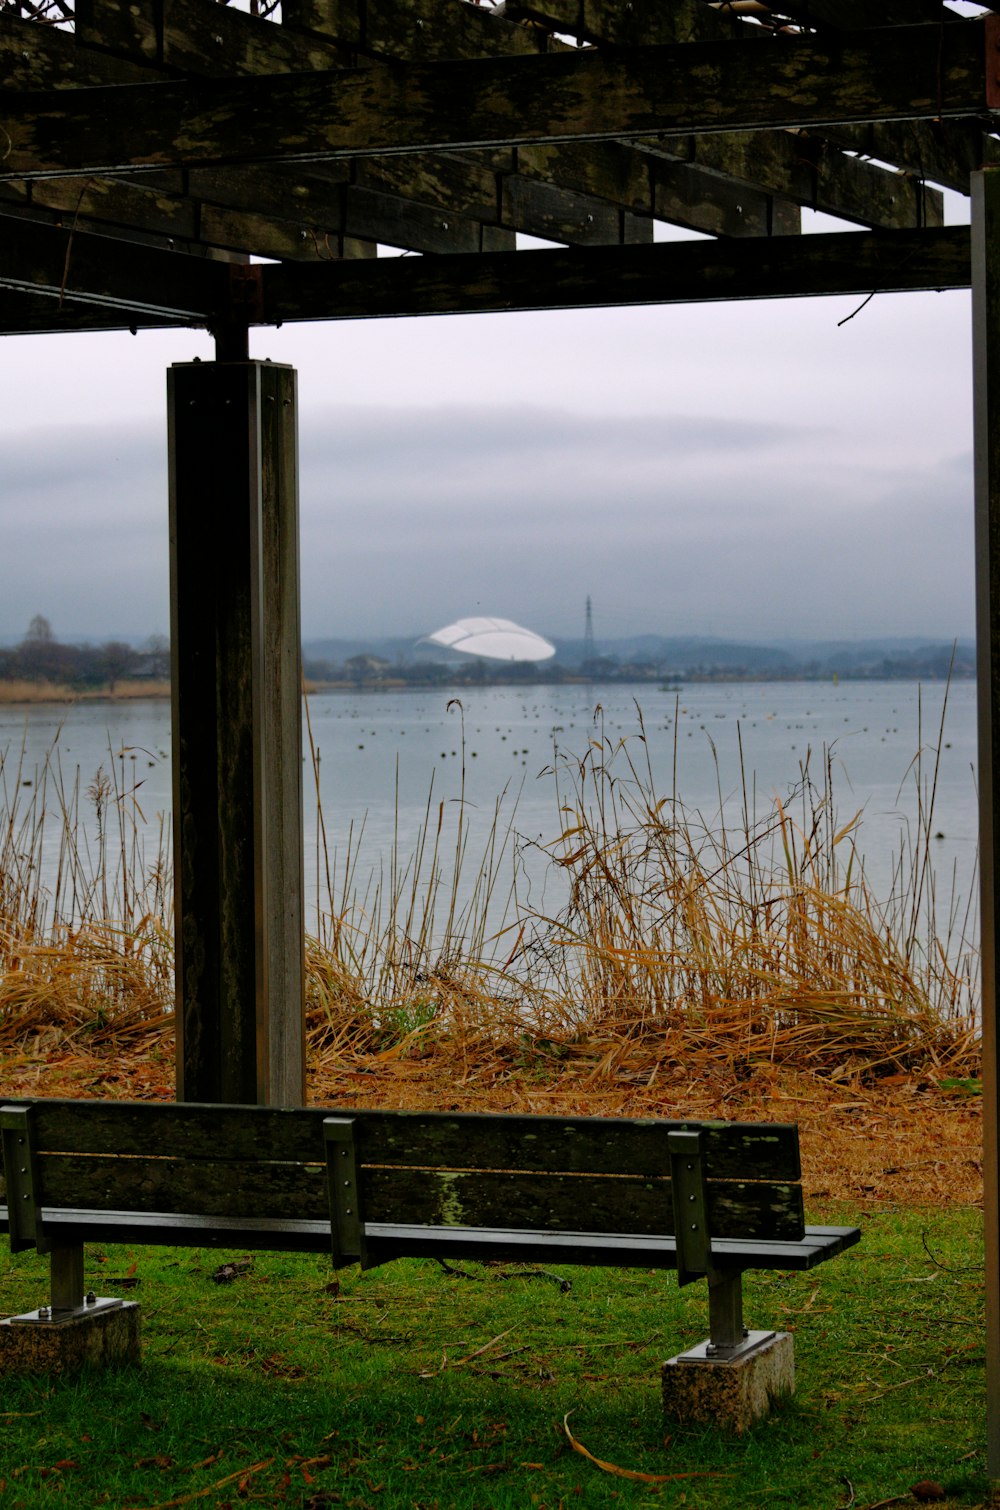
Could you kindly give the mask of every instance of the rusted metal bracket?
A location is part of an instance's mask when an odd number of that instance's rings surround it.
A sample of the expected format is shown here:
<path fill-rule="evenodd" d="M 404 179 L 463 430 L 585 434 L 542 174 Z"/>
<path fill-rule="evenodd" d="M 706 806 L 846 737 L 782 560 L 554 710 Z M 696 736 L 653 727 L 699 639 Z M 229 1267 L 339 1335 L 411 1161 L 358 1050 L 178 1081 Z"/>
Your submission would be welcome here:
<path fill-rule="evenodd" d="M 228 264 L 227 298 L 224 306 L 210 328 L 216 342 L 216 359 L 221 362 L 244 362 L 249 360 L 249 328 L 263 323 L 263 286 L 262 265 L 240 262 Z"/>
<path fill-rule="evenodd" d="M 711 1245 L 702 1157 L 702 1132 L 692 1131 L 669 1131 L 668 1136 L 677 1262 L 678 1285 L 682 1286 L 704 1277 L 711 1267 Z"/>
<path fill-rule="evenodd" d="M 361 1193 L 354 1135 L 354 1120 L 349 1118 L 325 1118 L 323 1124 L 326 1155 L 331 1227 L 331 1243 L 334 1267 L 345 1267 L 357 1261 L 363 1269 L 368 1266 L 361 1201 Z"/>
<path fill-rule="evenodd" d="M 263 293 L 262 268 L 261 264 L 234 263 L 229 265 L 229 316 L 232 321 L 252 325 L 263 323 Z"/>
<path fill-rule="evenodd" d="M 37 1197 L 38 1183 L 31 1133 L 31 1108 L 13 1105 L 0 1106 L 0 1140 L 7 1197 L 10 1247 L 13 1253 L 29 1249 L 36 1249 L 43 1253 L 47 1251 Z"/>

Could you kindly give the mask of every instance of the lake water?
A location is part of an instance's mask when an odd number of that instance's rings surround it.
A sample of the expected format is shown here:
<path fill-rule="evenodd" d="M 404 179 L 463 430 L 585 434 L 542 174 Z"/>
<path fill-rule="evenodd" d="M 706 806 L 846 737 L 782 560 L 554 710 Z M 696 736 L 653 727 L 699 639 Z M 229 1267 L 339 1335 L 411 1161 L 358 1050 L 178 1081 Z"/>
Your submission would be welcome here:
<path fill-rule="evenodd" d="M 913 764 L 922 746 L 925 795 L 929 794 L 945 688 L 898 682 L 690 684 L 678 692 L 647 686 L 598 685 L 463 689 L 460 704 L 442 690 L 318 694 L 308 699 L 328 860 L 318 837 L 315 784 L 305 735 L 306 875 L 310 907 L 326 899 L 328 864 L 335 894 L 340 897 L 349 855 L 355 884 L 413 854 L 429 813 L 431 837 L 442 819 L 441 866 L 448 878 L 460 815 L 467 819 L 464 895 L 468 894 L 500 807 L 502 828 L 511 824 L 521 895 L 540 910 L 552 911 L 561 901 L 560 884 L 537 847 L 555 840 L 563 823 L 553 771 L 556 754 L 578 760 L 596 740 L 609 752 L 625 740 L 612 768 L 625 778 L 624 755 L 650 767 L 660 797 L 677 796 L 709 825 L 717 824 L 721 805 L 729 825 L 740 828 L 744 785 L 760 819 L 797 785 L 804 762 L 822 786 L 824 750 L 830 753 L 837 810 L 842 824 L 864 810 L 856 841 L 875 893 L 884 894 L 892 883 L 893 856 L 917 835 L 917 790 Z M 40 787 L 47 755 L 55 748 L 64 789 L 92 787 L 99 767 L 137 802 L 137 837 L 151 854 L 170 806 L 169 705 L 154 701 L 0 709 L 0 741 L 8 803 L 16 793 L 22 805 Z M 974 884 L 977 826 L 975 778 L 975 687 L 964 681 L 950 688 L 934 801 L 932 850 L 939 897 L 948 893 L 954 875 L 964 895 Z M 39 853 L 43 882 L 52 886 L 59 841 L 47 831 Z M 91 847 L 99 843 L 93 806 L 81 795 L 81 830 Z M 641 704 L 646 743 L 640 743 L 636 696 Z M 51 772 L 45 807 L 55 805 Z"/>

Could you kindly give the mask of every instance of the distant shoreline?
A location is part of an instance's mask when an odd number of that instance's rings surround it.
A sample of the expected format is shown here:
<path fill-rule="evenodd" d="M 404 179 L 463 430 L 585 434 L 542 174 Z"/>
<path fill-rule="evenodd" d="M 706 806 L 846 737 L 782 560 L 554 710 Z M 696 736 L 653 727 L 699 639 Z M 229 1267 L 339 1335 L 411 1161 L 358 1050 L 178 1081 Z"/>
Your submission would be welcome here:
<path fill-rule="evenodd" d="M 78 688 L 42 681 L 36 682 L 19 679 L 6 681 L 0 679 L 0 705 L 40 705 L 53 704 L 62 705 L 98 702 L 120 702 L 155 699 L 170 699 L 170 681 L 155 679 L 123 680 L 111 686 L 88 688 Z"/>
<path fill-rule="evenodd" d="M 366 694 L 437 690 L 458 693 L 503 686 L 526 687 L 629 685 L 660 691 L 678 692 L 688 685 L 752 685 L 764 683 L 798 684 L 879 682 L 924 683 L 944 682 L 949 678 L 931 674 L 902 676 L 800 675 L 729 675 L 719 673 L 708 675 L 690 675 L 668 683 L 657 677 L 591 677 L 568 675 L 559 679 L 492 676 L 489 680 L 410 681 L 390 677 L 371 681 L 329 680 L 305 682 L 305 693 L 310 696 L 322 693 L 362 693 Z M 144 700 L 170 700 L 170 682 L 159 679 L 121 680 L 113 686 L 80 689 L 64 685 L 23 680 L 0 681 L 0 706 L 35 706 L 109 702 L 116 703 Z M 955 672 L 951 680 L 973 680 L 970 676 Z"/>

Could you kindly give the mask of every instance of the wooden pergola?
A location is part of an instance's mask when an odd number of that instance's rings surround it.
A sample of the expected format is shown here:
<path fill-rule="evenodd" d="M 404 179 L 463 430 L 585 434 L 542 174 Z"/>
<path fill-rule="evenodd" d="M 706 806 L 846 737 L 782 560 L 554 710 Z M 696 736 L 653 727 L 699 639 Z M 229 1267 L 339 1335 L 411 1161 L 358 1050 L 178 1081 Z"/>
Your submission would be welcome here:
<path fill-rule="evenodd" d="M 961 16 L 939 0 L 516 0 L 490 7 L 461 0 L 250 0 L 249 13 L 207 0 L 0 0 L 0 332 L 13 333 L 201 326 L 214 334 L 217 360 L 170 369 L 169 406 L 173 739 L 179 1098 L 295 1104 L 304 1101 L 302 841 L 295 372 L 248 356 L 249 329 L 291 322 L 973 287 L 979 667 L 989 1472 L 1000 1478 L 1000 1201 L 996 1003 L 1000 738 L 1000 141 L 1000 0 Z M 973 196 L 972 228 L 944 226 L 942 186 Z M 826 211 L 853 229 L 800 237 L 801 207 Z M 709 239 L 657 240 L 657 225 L 688 227 Z M 519 232 L 557 246 L 519 250 Z M 421 255 L 380 257 L 385 247 Z"/>

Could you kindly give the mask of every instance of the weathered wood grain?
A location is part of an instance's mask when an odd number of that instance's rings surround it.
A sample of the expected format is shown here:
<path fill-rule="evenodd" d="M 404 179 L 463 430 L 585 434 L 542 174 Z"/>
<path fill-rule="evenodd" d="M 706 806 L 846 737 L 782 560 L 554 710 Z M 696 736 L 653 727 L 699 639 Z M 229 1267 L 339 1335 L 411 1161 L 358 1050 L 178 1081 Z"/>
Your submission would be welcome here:
<path fill-rule="evenodd" d="M 513 24 L 490 8 L 473 7 L 460 0 L 364 0 L 284 0 L 282 8 L 283 27 L 319 32 L 374 56 L 433 59 L 515 55 L 539 52 L 545 45 L 544 35 L 531 28 Z"/>
<path fill-rule="evenodd" d="M 844 153 L 819 136 L 797 132 L 746 133 L 726 133 L 642 143 L 643 150 L 655 156 L 673 159 L 728 183 L 733 179 L 817 210 L 873 228 L 903 229 L 944 224 L 943 196 L 916 176 L 896 173 Z"/>
<path fill-rule="evenodd" d="M 743 24 L 738 17 L 727 15 L 697 0 L 672 0 L 667 4 L 651 0 L 539 0 L 506 0 L 505 15 L 530 19 L 559 33 L 571 35 L 588 42 L 606 42 L 618 45 L 684 43 L 738 37 L 754 41 L 765 37 L 761 30 Z"/>
<path fill-rule="evenodd" d="M 969 287 L 968 229 L 955 227 L 916 232 L 835 233 L 805 237 L 781 237 L 637 247 L 531 251 L 485 258 L 449 258 L 446 265 L 403 258 L 394 264 L 264 269 L 264 321 L 371 317 L 393 315 L 591 307 L 628 304 L 690 302 Z"/>
<path fill-rule="evenodd" d="M 41 296 L 69 305 L 92 304 L 107 310 L 122 310 L 122 325 L 127 328 L 134 314 L 146 313 L 161 319 L 176 318 L 180 323 L 205 322 L 225 302 L 228 274 L 225 265 L 200 256 L 188 256 L 64 228 L 20 220 L 15 223 L 4 216 L 0 255 L 0 289 Z"/>
<path fill-rule="evenodd" d="M 983 23 L 944 28 L 917 27 L 862 33 L 824 46 L 811 37 L 781 37 L 762 47 L 713 42 L 617 51 L 586 50 L 549 56 L 422 64 L 387 64 L 365 69 L 218 82 L 209 80 L 18 95 L 5 100 L 0 122 L 10 141 L 4 176 L 17 178 L 115 172 L 141 165 L 293 161 L 392 152 L 680 133 L 978 115 L 986 110 L 986 61 Z"/>
<path fill-rule="evenodd" d="M 367 1220 L 440 1225 L 641 1234 L 673 1234 L 674 1226 L 670 1180 L 513 1174 L 371 1169 L 364 1171 L 364 1208 Z M 708 1215 L 712 1236 L 768 1240 L 801 1238 L 805 1226 L 799 1185 L 753 1184 L 721 1181 L 708 1184 Z"/>
<path fill-rule="evenodd" d="M 672 1235 L 674 1228 L 670 1179 L 491 1171 L 373 1167 L 363 1169 L 361 1180 L 365 1221 L 440 1225 Z M 115 1212 L 136 1211 L 273 1220 L 327 1220 L 330 1211 L 325 1166 L 318 1164 L 163 1159 L 137 1156 L 85 1157 L 65 1154 L 38 1159 L 39 1200 L 45 1208 Z M 800 1185 L 767 1182 L 722 1181 L 708 1184 L 708 1213 L 713 1235 L 728 1238 L 797 1240 L 804 1228 Z"/>
<path fill-rule="evenodd" d="M 4 10 L 0 10 L 0 74 L 5 88 L 13 91 L 86 87 L 147 80 L 157 76 L 145 55 L 136 63 L 81 45 L 72 33 L 21 19 Z"/>
<path fill-rule="evenodd" d="M 976 597 L 978 677 L 978 748 L 981 794 L 979 813 L 983 1068 L 983 1157 L 987 1376 L 990 1382 L 987 1421 L 989 1472 L 1000 1475 L 1000 1105 L 1000 1014 L 998 1010 L 998 940 L 1000 936 L 1000 601 L 1000 167 L 977 173 L 973 182 L 972 248 L 974 272 L 972 310 L 974 389 Z"/>
<path fill-rule="evenodd" d="M 261 323 L 417 314 L 706 301 L 969 287 L 968 229 L 954 227 L 920 232 L 851 233 L 708 243 L 522 252 L 500 251 L 438 259 L 395 259 L 263 267 Z M 110 328 L 118 311 L 118 328 L 128 328 L 144 315 L 158 322 L 212 324 L 224 306 L 228 284 L 224 266 L 207 259 L 121 243 L 76 232 L 64 288 L 69 231 L 25 222 L 16 237 L 4 236 L 0 267 L 0 289 L 22 296 L 44 296 L 53 303 L 53 328 Z M 92 327 L 71 312 L 87 304 L 99 312 Z"/>
<path fill-rule="evenodd" d="M 294 373 L 279 364 L 236 362 L 176 365 L 168 372 L 170 491 L 172 704 L 178 1098 L 247 1103 L 304 1100 L 301 817 L 298 698 L 300 690 L 294 463 Z M 228 328 L 220 323 L 216 340 L 229 338 Z"/>
<path fill-rule="evenodd" d="M 573 1118 L 487 1114 L 461 1114 L 308 1108 L 199 1106 L 153 1103 L 52 1101 L 35 1101 L 31 1114 L 33 1142 L 39 1150 L 114 1154 L 121 1150 L 173 1159 L 319 1161 L 325 1157 L 322 1124 L 326 1116 L 351 1116 L 363 1163 L 429 1167 L 436 1163 L 459 1169 L 482 1168 L 662 1176 L 669 1167 L 666 1136 L 677 1128 L 703 1128 L 706 1168 L 712 1178 L 745 1176 L 750 1165 L 758 1178 L 787 1181 L 799 1179 L 797 1128 L 788 1124 L 674 1122 L 658 1119 Z"/>

